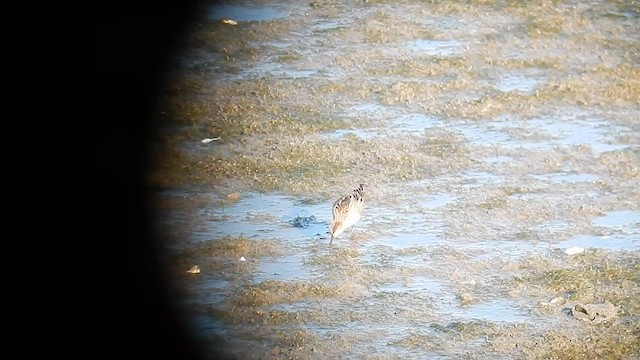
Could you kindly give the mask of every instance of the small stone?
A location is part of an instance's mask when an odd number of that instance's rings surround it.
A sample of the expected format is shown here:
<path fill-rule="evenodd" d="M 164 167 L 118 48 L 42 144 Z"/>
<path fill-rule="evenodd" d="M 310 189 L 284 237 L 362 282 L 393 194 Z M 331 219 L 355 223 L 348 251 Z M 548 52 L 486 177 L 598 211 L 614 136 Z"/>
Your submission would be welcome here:
<path fill-rule="evenodd" d="M 235 25 L 233 26 L 237 25 L 237 22 L 231 19 L 224 19 L 223 18 L 222 23 L 230 25 Z"/>
<path fill-rule="evenodd" d="M 188 273 L 197 274 L 201 272 L 199 267 L 200 266 L 196 265 L 192 267 L 188 270 L 187 271 Z"/>
<path fill-rule="evenodd" d="M 245 257 L 243 255 L 239 260 L 239 261 L 244 262 L 246 261 Z"/>
<path fill-rule="evenodd" d="M 605 322 L 610 319 L 617 317 L 617 310 L 613 304 L 607 301 L 608 302 L 597 304 L 576 304 L 565 313 L 581 320 L 597 323 Z"/>
<path fill-rule="evenodd" d="M 295 227 L 307 228 L 310 224 L 314 223 L 316 219 L 315 216 L 312 215 L 308 217 L 302 217 L 298 216 L 291 221 L 291 224 Z"/>
<path fill-rule="evenodd" d="M 461 305 L 465 305 L 469 304 L 475 300 L 475 298 L 469 293 L 463 293 L 459 295 L 459 298 Z"/>
<path fill-rule="evenodd" d="M 227 195 L 226 194 L 226 199 L 233 202 L 237 201 L 240 199 L 241 195 L 239 192 L 233 192 L 235 193 L 231 193 Z"/>

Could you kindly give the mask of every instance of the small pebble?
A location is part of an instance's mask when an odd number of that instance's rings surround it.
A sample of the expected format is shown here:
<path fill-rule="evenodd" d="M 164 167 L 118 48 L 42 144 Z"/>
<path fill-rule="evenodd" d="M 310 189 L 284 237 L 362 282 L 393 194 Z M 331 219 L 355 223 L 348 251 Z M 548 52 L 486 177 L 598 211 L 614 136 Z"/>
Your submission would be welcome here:
<path fill-rule="evenodd" d="M 462 305 L 466 305 L 474 301 L 476 299 L 469 293 L 463 293 L 459 295 L 460 304 L 461 303 Z"/>
<path fill-rule="evenodd" d="M 189 273 L 195 274 L 200 273 L 200 269 L 198 265 L 196 265 L 194 266 L 188 270 L 186 271 Z"/>

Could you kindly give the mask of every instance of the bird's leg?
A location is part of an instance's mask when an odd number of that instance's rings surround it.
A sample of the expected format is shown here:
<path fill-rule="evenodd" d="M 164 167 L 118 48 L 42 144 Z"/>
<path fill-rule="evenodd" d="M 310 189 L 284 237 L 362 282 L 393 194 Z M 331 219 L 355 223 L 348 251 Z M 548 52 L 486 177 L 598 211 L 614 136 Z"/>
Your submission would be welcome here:
<path fill-rule="evenodd" d="M 350 228 L 350 238 L 352 238 L 353 234 L 353 230 L 355 225 L 352 225 Z"/>

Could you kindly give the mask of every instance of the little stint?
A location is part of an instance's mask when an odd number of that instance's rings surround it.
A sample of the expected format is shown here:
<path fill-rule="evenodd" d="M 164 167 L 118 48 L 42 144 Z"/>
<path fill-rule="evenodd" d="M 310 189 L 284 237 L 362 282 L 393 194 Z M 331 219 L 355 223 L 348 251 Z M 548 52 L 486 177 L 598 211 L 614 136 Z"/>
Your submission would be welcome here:
<path fill-rule="evenodd" d="M 358 188 L 354 189 L 351 194 L 340 197 L 333 205 L 333 219 L 330 226 L 331 238 L 330 243 L 349 227 L 351 227 L 350 236 L 353 232 L 353 228 L 360 218 L 364 207 L 363 190 L 363 184 L 360 184 Z"/>

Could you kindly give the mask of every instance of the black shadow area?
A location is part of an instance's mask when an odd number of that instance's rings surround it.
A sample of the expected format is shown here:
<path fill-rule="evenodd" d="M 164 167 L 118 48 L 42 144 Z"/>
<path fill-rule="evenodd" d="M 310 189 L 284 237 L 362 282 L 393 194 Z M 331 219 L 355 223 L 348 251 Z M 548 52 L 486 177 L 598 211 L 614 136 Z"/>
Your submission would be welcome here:
<path fill-rule="evenodd" d="M 82 33 L 82 65 L 76 69 L 75 97 L 78 122 L 83 138 L 89 138 L 81 145 L 67 141 L 65 150 L 81 156 L 93 173 L 90 181 L 82 180 L 89 189 L 91 207 L 100 210 L 93 215 L 97 229 L 92 232 L 101 238 L 99 253 L 107 258 L 106 266 L 107 276 L 109 310 L 104 322 L 91 324 L 107 332 L 102 337 L 104 344 L 98 352 L 100 356 L 104 351 L 113 358 L 166 359 L 190 359 L 215 358 L 210 349 L 206 355 L 202 353 L 202 346 L 189 337 L 171 298 L 172 290 L 168 287 L 164 270 L 158 255 L 159 248 L 151 228 L 148 193 L 142 179 L 150 161 L 147 145 L 154 124 L 157 98 L 167 72 L 182 49 L 180 40 L 207 4 L 185 1 L 162 1 L 113 1 L 96 4 L 87 17 L 87 27 L 77 31 Z M 68 134 L 68 139 L 79 139 Z"/>

